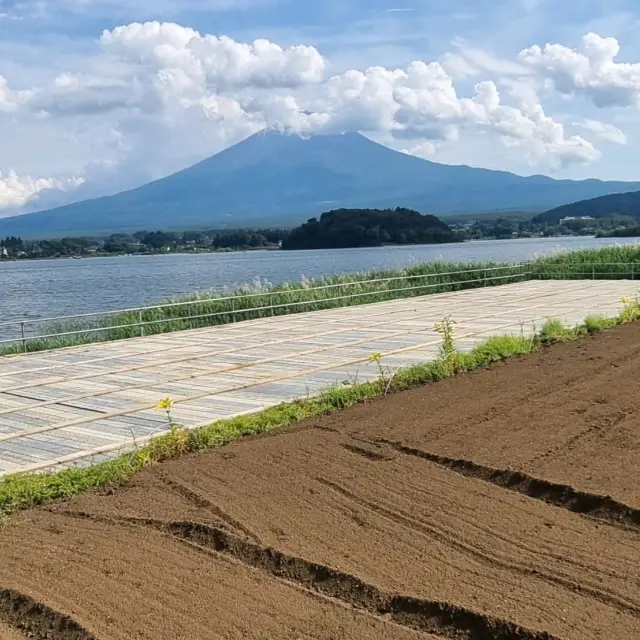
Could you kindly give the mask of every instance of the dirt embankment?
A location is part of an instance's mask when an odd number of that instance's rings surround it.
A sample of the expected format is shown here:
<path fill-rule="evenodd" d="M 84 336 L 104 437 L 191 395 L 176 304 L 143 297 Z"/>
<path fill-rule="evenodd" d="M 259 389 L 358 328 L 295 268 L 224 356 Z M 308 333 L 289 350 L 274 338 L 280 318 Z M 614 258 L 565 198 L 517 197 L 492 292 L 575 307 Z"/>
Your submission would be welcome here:
<path fill-rule="evenodd" d="M 565 345 L 449 381 L 391 396 L 269 436 L 239 442 L 216 452 L 182 459 L 145 472 L 121 489 L 84 496 L 10 519 L 0 530 L 0 621 L 1 638 L 204 640 L 215 638 L 433 639 L 468 640 L 637 640 L 640 636 L 640 404 L 640 325 L 630 325 L 591 339 Z"/>

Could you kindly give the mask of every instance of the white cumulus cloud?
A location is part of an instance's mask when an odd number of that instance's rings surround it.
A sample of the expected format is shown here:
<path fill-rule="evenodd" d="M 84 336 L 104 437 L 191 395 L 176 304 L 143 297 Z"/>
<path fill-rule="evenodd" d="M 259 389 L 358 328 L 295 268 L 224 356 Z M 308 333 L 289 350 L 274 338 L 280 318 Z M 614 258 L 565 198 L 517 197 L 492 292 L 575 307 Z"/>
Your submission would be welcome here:
<path fill-rule="evenodd" d="M 399 150 L 404 153 L 424 158 L 428 158 L 437 152 L 436 146 L 431 142 L 421 142 L 410 147 L 401 149 Z"/>
<path fill-rule="evenodd" d="M 623 131 L 611 124 L 607 124 L 596 120 L 589 119 L 585 119 L 574 123 L 574 126 L 587 130 L 594 134 L 599 138 L 607 142 L 621 145 L 625 145 L 629 142 L 627 136 Z"/>
<path fill-rule="evenodd" d="M 10 88 L 7 79 L 0 74 L 0 113 L 11 113 L 16 111 L 31 98 L 32 92 L 28 90 L 17 91 Z"/>
<path fill-rule="evenodd" d="M 179 71 L 186 80 L 219 90 L 250 86 L 273 88 L 277 87 L 292 88 L 309 83 L 322 81 L 325 70 L 325 60 L 314 47 L 301 45 L 285 48 L 262 38 L 251 43 L 240 43 L 226 36 L 202 35 L 193 29 L 172 23 L 149 22 L 144 24 L 134 23 L 103 32 L 100 42 L 103 50 L 130 62 L 145 65 L 157 69 Z"/>
<path fill-rule="evenodd" d="M 582 39 L 581 46 L 576 50 L 560 44 L 547 44 L 543 47 L 536 45 L 520 52 L 519 61 L 547 80 L 552 88 L 563 94 L 580 94 L 586 96 L 598 107 L 622 106 L 640 106 L 640 63 L 624 63 L 615 61 L 621 49 L 617 39 L 610 37 L 603 37 L 595 33 L 588 33 Z"/>
<path fill-rule="evenodd" d="M 467 135 L 484 135 L 497 137 L 507 147 L 518 148 L 533 161 L 546 159 L 555 166 L 591 162 L 599 159 L 600 153 L 591 142 L 579 136 L 567 136 L 563 125 L 545 113 L 541 104 L 530 101 L 517 107 L 505 104 L 495 83 L 489 80 L 477 83 L 472 97 L 463 97 L 458 94 L 452 78 L 440 63 L 415 61 L 404 69 L 387 69 L 375 67 L 362 71 L 353 70 L 329 80 L 325 99 L 315 106 L 326 110 L 320 128 L 329 131 L 361 130 L 373 132 L 390 132 L 397 138 L 422 140 L 420 154 L 432 148 L 434 142 L 455 142 Z M 432 142 L 431 146 L 424 146 L 424 142 Z"/>
<path fill-rule="evenodd" d="M 0 166 L 18 170 L 3 176 L 0 207 L 25 206 L 47 189 L 69 190 L 74 186 L 60 179 L 23 177 L 30 175 L 84 175 L 83 196 L 117 191 L 170 173 L 210 155 L 265 127 L 306 134 L 360 131 L 414 155 L 439 157 L 440 153 L 468 162 L 463 149 L 490 149 L 493 167 L 512 168 L 526 163 L 558 168 L 594 162 L 602 156 L 596 145 L 602 141 L 624 144 L 627 136 L 617 128 L 573 113 L 567 121 L 583 135 L 573 135 L 545 103 L 544 85 L 566 95 L 584 94 L 600 106 L 640 104 L 640 64 L 616 62 L 619 46 L 616 40 L 587 33 L 577 51 L 560 44 L 523 50 L 512 63 L 468 47 L 464 41 L 454 44 L 454 56 L 442 56 L 439 61 L 417 60 L 399 68 L 378 66 L 350 69 L 328 77 L 328 63 L 317 48 L 308 45 L 284 46 L 263 39 L 247 43 L 169 22 L 129 23 L 103 32 L 92 55 L 58 68 L 47 77 L 44 71 L 37 75 L 39 84 L 27 90 L 15 90 L 16 75 L 10 83 L 0 75 L 0 134 L 12 142 L 0 151 Z M 38 154 L 37 140 L 44 149 L 64 148 L 64 154 Z M 471 86 L 471 76 L 480 81 Z"/>
<path fill-rule="evenodd" d="M 446 53 L 441 57 L 440 61 L 444 68 L 454 77 L 460 77 L 477 76 L 487 72 L 504 76 L 522 76 L 531 73 L 524 65 L 498 57 L 485 50 L 469 46 L 464 40 L 457 39 L 453 41 L 455 51 Z"/>
<path fill-rule="evenodd" d="M 227 141 L 267 126 L 305 134 L 356 131 L 391 134 L 404 139 L 417 138 L 421 145 L 456 142 L 465 134 L 495 136 L 509 148 L 519 147 L 530 160 L 546 159 L 554 165 L 593 161 L 600 156 L 593 144 L 579 136 L 566 137 L 563 125 L 546 114 L 534 95 L 526 106 L 505 104 L 493 80 L 477 83 L 473 96 L 459 96 L 451 72 L 439 62 L 414 61 L 404 68 L 371 67 L 363 70 L 352 69 L 324 81 L 325 61 L 315 48 L 302 45 L 286 48 L 262 39 L 248 45 L 223 36 L 202 35 L 196 30 L 173 23 L 148 22 L 125 25 L 103 33 L 100 42 L 102 55 L 116 58 L 111 76 L 104 74 L 105 64 L 100 64 L 101 74 L 76 74 L 71 71 L 58 76 L 48 90 L 40 92 L 34 102 L 40 110 L 54 115 L 119 113 L 129 124 L 137 112 L 145 121 L 140 127 L 150 127 L 150 119 L 172 131 L 189 126 L 200 127 L 215 126 L 218 138 Z M 507 69 L 514 71 L 521 68 L 514 64 Z"/>
<path fill-rule="evenodd" d="M 69 191 L 75 189 L 83 183 L 84 179 L 76 177 L 63 180 L 58 178 L 34 178 L 30 176 L 19 176 L 15 171 L 10 171 L 4 174 L 0 171 L 0 210 L 17 207 L 21 207 L 38 199 L 41 192 L 48 190 Z"/>
<path fill-rule="evenodd" d="M 94 73 L 68 71 L 56 77 L 50 86 L 38 89 L 31 108 L 52 117 L 113 118 L 113 125 L 128 141 L 129 151 L 137 144 L 159 146 L 140 132 L 186 140 L 201 139 L 202 148 L 214 151 L 215 140 L 222 147 L 265 126 L 304 134 L 358 131 L 390 135 L 417 143 L 422 154 L 440 144 L 455 143 L 467 135 L 492 136 L 509 148 L 519 148 L 528 160 L 558 166 L 595 161 L 600 155 L 592 143 L 579 136 L 566 136 L 564 126 L 545 113 L 536 94 L 506 104 L 493 81 L 478 82 L 471 96 L 460 96 L 451 73 L 439 62 L 415 61 L 403 68 L 370 67 L 362 70 L 354 68 L 324 80 L 326 62 L 314 47 L 298 46 L 285 48 L 264 40 L 243 44 L 223 36 L 203 35 L 193 29 L 170 23 L 132 23 L 103 33 Z M 84 125 L 87 136 L 91 125 Z"/>

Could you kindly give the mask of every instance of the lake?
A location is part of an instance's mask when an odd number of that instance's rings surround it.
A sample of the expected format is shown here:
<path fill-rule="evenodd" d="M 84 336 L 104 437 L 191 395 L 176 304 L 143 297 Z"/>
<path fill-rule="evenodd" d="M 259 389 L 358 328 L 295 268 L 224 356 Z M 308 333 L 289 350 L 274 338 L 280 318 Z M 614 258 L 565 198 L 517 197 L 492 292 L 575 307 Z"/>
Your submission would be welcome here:
<path fill-rule="evenodd" d="M 523 261 L 559 250 L 588 248 L 635 242 L 634 239 L 563 238 L 486 241 L 445 245 L 411 246 L 335 250 L 216 253 L 189 255 L 185 254 L 9 262 L 0 262 L 0 322 L 112 310 L 155 303 L 168 297 L 200 291 L 220 291 L 261 278 L 271 283 L 300 280 L 303 275 L 307 277 L 408 266 L 414 263 L 440 260 L 454 262 L 497 261 L 514 262 Z"/>

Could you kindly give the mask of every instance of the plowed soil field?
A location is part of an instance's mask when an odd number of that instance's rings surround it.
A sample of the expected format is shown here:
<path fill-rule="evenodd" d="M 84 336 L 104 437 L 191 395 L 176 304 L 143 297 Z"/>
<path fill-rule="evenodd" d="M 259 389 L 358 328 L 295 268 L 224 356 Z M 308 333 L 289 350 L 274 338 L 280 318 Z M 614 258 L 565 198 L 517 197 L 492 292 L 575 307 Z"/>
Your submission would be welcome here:
<path fill-rule="evenodd" d="M 239 441 L 218 451 L 177 460 L 143 472 L 123 487 L 90 494 L 13 517 L 0 527 L 0 637 L 15 640 L 28 638 L 61 640 L 362 639 L 639 640 L 640 628 L 640 324 L 634 324 L 446 381 L 390 396 L 267 436 Z"/>

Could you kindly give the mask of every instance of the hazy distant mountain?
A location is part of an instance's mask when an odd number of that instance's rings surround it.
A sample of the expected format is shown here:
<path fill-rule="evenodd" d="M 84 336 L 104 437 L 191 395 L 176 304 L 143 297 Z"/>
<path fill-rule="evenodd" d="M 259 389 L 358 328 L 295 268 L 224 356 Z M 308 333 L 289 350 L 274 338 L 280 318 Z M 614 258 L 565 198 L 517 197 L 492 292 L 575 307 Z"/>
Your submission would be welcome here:
<path fill-rule="evenodd" d="M 539 215 L 535 217 L 536 222 L 544 222 L 555 223 L 564 217 L 588 216 L 595 218 L 609 217 L 615 215 L 625 215 L 640 219 L 640 191 L 632 191 L 634 192 L 619 193 L 576 202 L 558 207 Z"/>
<path fill-rule="evenodd" d="M 557 181 L 545 176 L 522 177 L 510 173 L 469 167 L 437 164 L 384 147 L 358 134 L 319 136 L 304 139 L 297 136 L 274 133 L 259 133 L 216 155 L 180 172 L 126 192 L 11 218 L 0 219 L 0 235 L 13 234 L 29 236 L 159 228 L 232 227 L 268 224 L 294 225 L 313 215 L 332 209 L 405 207 L 436 214 L 514 209 L 535 212 L 581 199 L 640 188 L 640 183 L 585 181 Z"/>

